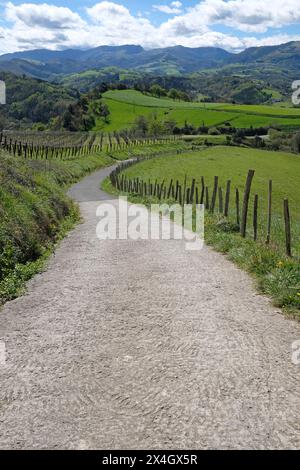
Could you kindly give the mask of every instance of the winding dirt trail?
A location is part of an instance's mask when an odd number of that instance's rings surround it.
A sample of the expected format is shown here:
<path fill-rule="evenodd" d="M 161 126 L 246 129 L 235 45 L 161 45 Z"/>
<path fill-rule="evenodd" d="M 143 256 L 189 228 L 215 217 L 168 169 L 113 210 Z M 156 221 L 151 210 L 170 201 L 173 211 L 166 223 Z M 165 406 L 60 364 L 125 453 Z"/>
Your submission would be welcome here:
<path fill-rule="evenodd" d="M 107 169 L 87 177 L 69 192 L 79 201 L 84 221 L 60 244 L 46 271 L 30 281 L 27 295 L 5 305 L 0 314 L 0 340 L 6 344 L 7 363 L 0 365 L 0 447 L 18 449 L 101 449 L 244 448 L 300 448 L 300 366 L 292 363 L 292 343 L 300 338 L 300 325 L 286 319 L 263 297 L 256 294 L 250 278 L 223 257 L 206 247 L 201 252 L 187 252 L 182 241 L 101 241 L 96 238 L 96 209 L 100 200 L 109 198 L 99 189 L 99 183 L 108 173 Z"/>

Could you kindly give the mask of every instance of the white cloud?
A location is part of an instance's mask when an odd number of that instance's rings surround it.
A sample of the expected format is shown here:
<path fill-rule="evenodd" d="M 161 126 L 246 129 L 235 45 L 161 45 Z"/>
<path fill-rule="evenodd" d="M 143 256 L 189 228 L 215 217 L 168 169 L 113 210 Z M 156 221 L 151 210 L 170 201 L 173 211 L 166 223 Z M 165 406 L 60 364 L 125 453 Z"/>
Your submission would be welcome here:
<path fill-rule="evenodd" d="M 117 45 L 127 43 L 144 45 L 151 47 L 155 42 L 155 38 L 157 34 L 157 30 L 148 19 L 140 15 L 136 16 L 131 15 L 130 11 L 122 5 L 113 2 L 103 1 L 87 9 L 87 13 L 93 25 L 89 28 L 92 42 L 96 41 L 99 45 L 99 37 L 102 44 Z"/>
<path fill-rule="evenodd" d="M 271 0 L 267 1 L 257 0 L 206 0 L 191 8 L 187 16 L 192 16 L 197 15 L 203 23 L 203 21 L 207 24 L 212 25 L 217 23 L 232 27 L 247 32 L 254 32 L 261 33 L 265 32 L 270 28 L 279 28 L 283 26 L 295 23 L 300 22 L 300 4 L 299 0 Z"/>
<path fill-rule="evenodd" d="M 85 24 L 78 14 L 73 12 L 68 8 L 54 6 L 45 3 L 41 4 L 22 4 L 17 6 L 10 2 L 6 6 L 5 13 L 6 19 L 11 22 L 16 23 L 23 24 L 31 28 L 36 28 L 41 27 L 47 29 L 65 29 L 72 28 L 76 26 Z"/>
<path fill-rule="evenodd" d="M 160 11 L 160 12 L 165 13 L 171 15 L 176 15 L 182 13 L 182 8 L 181 10 L 182 4 L 180 1 L 174 1 L 169 5 L 153 5 L 153 9 Z"/>
<path fill-rule="evenodd" d="M 26 3 L 16 5 L 11 1 L 5 5 L 4 17 L 8 22 L 6 26 L 2 21 L 0 31 L 0 53 L 11 51 L 38 48 L 60 49 L 74 47 L 87 48 L 101 45 L 140 44 L 146 48 L 174 46 L 179 44 L 190 47 L 213 46 L 220 47 L 233 51 L 239 51 L 251 46 L 279 44 L 291 40 L 300 40 L 300 35 L 283 34 L 280 27 L 300 22 L 300 0 L 287 0 L 283 3 L 278 0 L 264 2 L 260 0 L 205 0 L 181 13 L 171 14 L 175 15 L 156 27 L 141 11 L 135 16 L 124 5 L 111 1 L 102 1 L 87 9 L 85 18 L 69 8 L 59 7 L 45 3 L 38 4 Z M 164 5 L 155 5 L 162 6 L 181 11 L 183 4 L 179 1 L 174 1 Z M 231 34 L 214 31 L 215 24 L 231 27 Z M 257 37 L 256 33 L 265 33 L 271 28 L 278 28 L 278 34 L 272 36 L 265 34 Z M 236 31 L 243 31 L 246 38 Z"/>
<path fill-rule="evenodd" d="M 90 8 L 86 8 L 89 15 L 94 22 L 101 22 L 103 16 L 105 18 L 117 19 L 123 17 L 127 17 L 131 16 L 129 10 L 125 7 L 123 5 L 112 2 L 106 1 L 97 4 Z"/>

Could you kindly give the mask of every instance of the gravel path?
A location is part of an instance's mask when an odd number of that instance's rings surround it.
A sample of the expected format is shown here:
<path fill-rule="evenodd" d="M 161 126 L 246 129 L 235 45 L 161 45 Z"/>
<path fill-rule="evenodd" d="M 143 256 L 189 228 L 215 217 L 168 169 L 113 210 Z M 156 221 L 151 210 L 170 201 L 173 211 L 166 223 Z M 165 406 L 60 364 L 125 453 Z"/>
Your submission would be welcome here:
<path fill-rule="evenodd" d="M 100 180 L 108 173 L 104 170 L 88 177 L 72 189 L 71 195 L 79 201 L 84 220 L 61 244 L 46 271 L 30 281 L 27 295 L 5 305 L 0 314 L 0 340 L 6 344 L 7 362 L 0 366 L 0 447 L 19 449 L 80 449 L 91 448 L 102 449 L 243 448 L 300 448 L 300 366 L 292 363 L 292 342 L 300 339 L 300 325 L 286 319 L 262 296 L 256 294 L 251 279 L 223 257 L 206 247 L 201 252 L 187 252 L 182 241 L 99 241 L 95 235 L 97 220 L 95 215 L 99 199 L 108 197 L 98 189 Z"/>

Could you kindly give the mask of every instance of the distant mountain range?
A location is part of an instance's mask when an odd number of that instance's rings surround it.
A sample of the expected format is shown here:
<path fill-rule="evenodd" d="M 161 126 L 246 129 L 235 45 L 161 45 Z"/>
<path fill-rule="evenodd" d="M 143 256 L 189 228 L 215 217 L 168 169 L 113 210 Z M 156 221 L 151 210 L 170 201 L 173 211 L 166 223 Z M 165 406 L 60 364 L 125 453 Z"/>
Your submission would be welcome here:
<path fill-rule="evenodd" d="M 87 50 L 66 50 L 60 51 L 36 50 L 12 53 L 0 56 L 0 71 L 8 71 L 18 75 L 23 74 L 36 78 L 51 80 L 57 77 L 92 70 L 99 70 L 109 67 L 115 67 L 159 75 L 178 75 L 189 74 L 209 69 L 232 67 L 237 65 L 258 68 L 263 66 L 281 70 L 288 70 L 300 79 L 300 42 L 292 42 L 276 46 L 258 47 L 250 48 L 238 54 L 230 53 L 222 49 L 211 47 L 189 48 L 181 46 L 150 50 L 146 50 L 139 46 L 132 45 L 116 46 L 102 46 Z"/>

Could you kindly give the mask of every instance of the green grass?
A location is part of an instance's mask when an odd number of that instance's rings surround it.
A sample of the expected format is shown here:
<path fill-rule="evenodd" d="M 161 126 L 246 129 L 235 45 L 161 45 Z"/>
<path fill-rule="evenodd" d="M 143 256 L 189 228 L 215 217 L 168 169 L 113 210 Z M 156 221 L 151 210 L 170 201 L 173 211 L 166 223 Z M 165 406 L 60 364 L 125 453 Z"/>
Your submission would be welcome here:
<path fill-rule="evenodd" d="M 281 108 L 272 106 L 262 105 L 223 105 L 219 109 L 226 110 L 232 112 L 238 112 L 250 114 L 270 116 L 279 117 L 296 117 L 300 118 L 300 108 Z"/>
<path fill-rule="evenodd" d="M 213 245 L 220 251 L 225 253 L 240 266 L 255 275 L 258 281 L 260 289 L 272 297 L 277 305 L 299 313 L 300 305 L 300 266 L 299 262 L 300 252 L 300 157 L 289 153 L 254 150 L 242 148 L 218 146 L 187 154 L 173 155 L 153 159 L 142 162 L 126 170 L 126 175 L 131 178 L 139 177 L 145 181 L 163 181 L 178 180 L 183 184 L 186 174 L 188 186 L 194 177 L 199 186 L 203 175 L 211 197 L 214 176 L 219 176 L 221 186 L 225 193 L 225 186 L 228 179 L 232 180 L 232 188 L 229 220 L 232 224 L 225 223 L 217 224 L 222 215 L 211 216 L 207 213 L 206 222 L 206 242 Z M 243 192 L 248 169 L 255 169 L 255 175 L 251 194 L 247 236 L 246 241 L 231 230 L 236 219 L 234 195 L 236 186 L 240 191 L 241 199 Z M 288 259 L 285 255 L 283 220 L 283 201 L 285 197 L 289 197 L 292 222 L 293 244 L 294 259 Z M 273 179 L 273 212 L 271 242 L 270 246 L 265 245 L 268 184 L 269 179 Z M 259 240 L 256 244 L 253 240 L 252 215 L 253 202 L 255 193 L 259 195 Z M 106 182 L 106 190 L 111 185 Z"/>
<path fill-rule="evenodd" d="M 79 219 L 79 214 L 77 208 L 65 193 L 65 188 L 79 179 L 85 174 L 93 170 L 110 164 L 112 160 L 106 155 L 93 155 L 77 160 L 64 162 L 46 161 L 30 161 L 12 157 L 0 151 L 0 304 L 7 300 L 15 298 L 22 290 L 27 280 L 42 269 L 49 254 L 52 250 L 54 245 Z"/>
<path fill-rule="evenodd" d="M 298 108 L 261 105 L 235 105 L 220 103 L 202 103 L 178 101 L 173 101 L 167 98 L 156 98 L 149 95 L 145 95 L 135 90 L 113 90 L 105 93 L 103 98 L 110 108 L 111 114 L 110 121 L 107 125 L 102 119 L 98 119 L 96 125 L 95 130 L 113 131 L 127 128 L 132 126 L 137 116 L 142 115 L 148 115 L 153 112 L 157 113 L 159 117 L 166 119 L 174 119 L 179 126 L 183 126 L 185 121 L 197 127 L 204 125 L 209 127 L 221 125 L 226 122 L 230 122 L 236 127 L 244 128 L 249 127 L 253 127 L 270 126 L 274 125 L 286 128 L 300 128 L 300 109 Z"/>
<path fill-rule="evenodd" d="M 175 101 L 170 99 L 166 97 L 161 98 L 157 98 L 134 90 L 111 90 L 102 95 L 106 98 L 125 103 L 134 104 L 141 106 L 157 108 L 189 108 L 187 109 L 196 108 L 203 108 L 206 106 L 204 103 L 200 103 L 180 101 Z M 215 107 L 215 105 L 206 105 L 209 106 Z"/>
<path fill-rule="evenodd" d="M 235 119 L 236 115 L 233 113 L 223 112 L 211 110 L 198 109 L 190 109 L 186 110 L 180 109 L 174 109 L 169 112 L 169 117 L 175 120 L 179 126 L 184 126 L 186 120 L 189 124 L 193 124 L 195 127 L 199 127 L 203 125 L 207 127 L 211 127 L 218 126 L 231 121 Z"/>
<path fill-rule="evenodd" d="M 99 118 L 97 119 L 95 128 L 93 130 L 99 131 L 100 130 L 107 132 L 111 132 L 127 128 L 127 129 L 132 127 L 137 117 L 141 115 L 145 116 L 155 112 L 160 116 L 163 116 L 164 110 L 160 109 L 155 109 L 137 105 L 133 104 L 129 104 L 109 99 L 105 99 L 104 102 L 108 105 L 111 115 L 108 123 L 105 123 L 103 119 Z"/>
<path fill-rule="evenodd" d="M 272 126 L 279 127 L 284 129 L 288 128 L 295 129 L 300 128 L 300 118 L 296 119 L 288 117 L 284 118 L 279 118 L 271 116 L 256 115 L 246 114 L 241 113 L 236 115 L 230 122 L 233 126 L 237 128 L 261 127 L 267 127 Z"/>
<path fill-rule="evenodd" d="M 93 130 L 96 131 L 100 131 L 111 132 L 132 127 L 137 117 L 142 115 L 147 116 L 156 113 L 158 117 L 164 120 L 175 120 L 178 126 L 183 126 L 187 120 L 187 122 L 197 127 L 204 125 L 210 127 L 217 126 L 240 117 L 240 116 L 233 113 L 216 111 L 214 110 L 196 109 L 190 108 L 184 109 L 160 107 L 160 108 L 129 104 L 121 101 L 117 101 L 110 99 L 104 99 L 104 102 L 108 105 L 111 114 L 108 123 L 105 123 L 103 119 L 100 118 L 96 119 L 96 125 Z M 250 120 L 252 121 L 252 116 L 250 116 Z"/>
<path fill-rule="evenodd" d="M 291 210 L 295 217 L 300 217 L 300 157 L 289 153 L 279 152 L 274 152 L 236 147 L 219 146 L 202 150 L 193 154 L 173 156 L 143 162 L 127 171 L 127 175 L 151 178 L 151 180 L 168 178 L 179 179 L 182 183 L 186 174 L 190 183 L 194 176 L 199 184 L 202 174 L 211 186 L 214 175 L 220 176 L 220 185 L 224 187 L 227 179 L 231 179 L 234 186 L 242 190 L 244 186 L 246 176 L 249 169 L 255 169 L 256 173 L 252 190 L 263 198 L 266 196 L 269 178 L 273 180 L 274 188 L 274 206 L 277 211 L 281 211 L 283 198 L 290 197 Z"/>
<path fill-rule="evenodd" d="M 188 108 L 183 111 L 183 109 L 162 107 L 149 106 L 149 107 L 140 105 L 106 98 L 104 101 L 108 106 L 111 113 L 110 118 L 108 123 L 105 123 L 103 119 L 97 119 L 96 125 L 93 130 L 111 132 L 132 127 L 137 117 L 142 115 L 147 116 L 156 113 L 158 117 L 164 120 L 174 119 L 179 126 L 183 126 L 186 121 L 194 126 L 199 127 L 203 125 L 208 126 L 215 126 L 220 125 L 237 117 L 235 114 L 226 112 L 220 112 L 212 110 L 198 109 Z M 168 101 L 169 104 L 173 102 Z"/>

